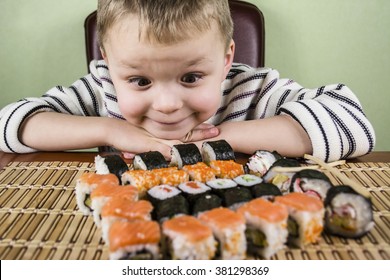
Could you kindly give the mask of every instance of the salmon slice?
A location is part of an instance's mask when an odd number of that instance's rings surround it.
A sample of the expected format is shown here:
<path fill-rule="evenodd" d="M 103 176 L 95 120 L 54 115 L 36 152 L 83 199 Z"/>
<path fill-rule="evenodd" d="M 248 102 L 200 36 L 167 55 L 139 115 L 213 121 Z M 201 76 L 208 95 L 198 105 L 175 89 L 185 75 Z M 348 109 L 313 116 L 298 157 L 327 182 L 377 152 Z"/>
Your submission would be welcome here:
<path fill-rule="evenodd" d="M 171 219 L 164 222 L 162 226 L 164 233 L 169 232 L 174 232 L 177 234 L 185 236 L 190 242 L 197 242 L 212 236 L 212 232 L 210 228 L 200 222 L 199 220 L 192 216 L 187 215 L 183 215 Z"/>
<path fill-rule="evenodd" d="M 110 185 L 108 184 L 115 185 L 119 185 L 120 183 L 118 178 L 113 174 L 105 174 L 87 173 L 83 173 L 78 180 L 81 184 L 82 183 L 92 186 L 105 185 Z"/>
<path fill-rule="evenodd" d="M 323 202 L 319 199 L 308 195 L 303 193 L 293 192 L 294 193 L 290 193 L 283 196 L 276 196 L 275 198 L 275 202 L 283 204 L 287 206 L 287 207 L 291 207 L 300 211 L 318 211 L 322 209 L 323 209 Z"/>
<path fill-rule="evenodd" d="M 144 200 L 136 201 L 130 201 L 120 196 L 114 196 L 103 206 L 101 214 L 102 218 L 110 216 L 121 218 L 128 220 L 151 220 L 150 216 L 153 209 L 152 204 L 148 201 Z"/>
<path fill-rule="evenodd" d="M 221 207 L 220 208 L 216 208 L 205 212 L 203 213 L 199 216 L 199 220 L 204 222 L 208 224 L 212 224 L 216 227 L 220 229 L 236 227 L 237 226 L 245 223 L 245 220 L 243 216 L 227 208 Z"/>
<path fill-rule="evenodd" d="M 109 233 L 109 248 L 110 252 L 114 252 L 121 248 L 127 246 L 131 246 L 145 244 L 155 244 L 159 242 L 161 237 L 160 232 L 159 224 L 154 221 L 138 221 L 134 222 L 122 221 L 115 221 L 111 226 Z"/>
<path fill-rule="evenodd" d="M 261 198 L 258 198 L 246 203 L 239 208 L 237 212 L 245 216 L 245 213 L 249 213 L 252 216 L 256 216 L 271 223 L 277 223 L 287 219 L 288 217 L 288 212 L 287 208 L 283 205 L 273 203 L 265 199 Z"/>

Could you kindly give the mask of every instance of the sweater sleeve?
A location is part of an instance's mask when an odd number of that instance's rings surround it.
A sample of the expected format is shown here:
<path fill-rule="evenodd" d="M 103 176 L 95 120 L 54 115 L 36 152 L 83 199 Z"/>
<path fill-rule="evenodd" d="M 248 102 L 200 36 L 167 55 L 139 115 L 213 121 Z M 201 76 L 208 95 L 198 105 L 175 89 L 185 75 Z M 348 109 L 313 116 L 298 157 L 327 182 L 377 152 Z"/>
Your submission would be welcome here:
<path fill-rule="evenodd" d="M 19 139 L 19 130 L 22 124 L 26 119 L 39 112 L 55 112 L 74 115 L 91 116 L 105 115 L 105 111 L 101 85 L 96 79 L 96 68 L 91 62 L 91 70 L 92 74 L 86 76 L 78 80 L 69 87 L 58 86 L 51 89 L 40 98 L 26 98 L 14 103 L 8 105 L 0 111 L 0 128 L 3 133 L 0 143 L 0 150 L 5 152 L 26 153 L 35 151 L 34 149 L 23 144 Z"/>
<path fill-rule="evenodd" d="M 356 157 L 368 153 L 373 150 L 375 143 L 375 135 L 373 127 L 365 115 L 358 99 L 348 87 L 342 84 L 329 85 L 311 89 L 304 88 L 292 80 L 286 79 L 280 79 L 279 74 L 276 70 L 269 69 L 253 70 L 236 73 L 224 91 L 224 95 L 230 95 L 234 88 L 238 93 L 231 96 L 226 104 L 227 107 L 235 107 L 234 111 L 237 112 L 237 108 L 247 111 L 245 118 L 250 119 L 263 118 L 283 114 L 289 115 L 297 121 L 306 131 L 311 141 L 314 156 L 328 162 L 340 159 Z M 228 113 L 224 120 L 229 120 Z"/>

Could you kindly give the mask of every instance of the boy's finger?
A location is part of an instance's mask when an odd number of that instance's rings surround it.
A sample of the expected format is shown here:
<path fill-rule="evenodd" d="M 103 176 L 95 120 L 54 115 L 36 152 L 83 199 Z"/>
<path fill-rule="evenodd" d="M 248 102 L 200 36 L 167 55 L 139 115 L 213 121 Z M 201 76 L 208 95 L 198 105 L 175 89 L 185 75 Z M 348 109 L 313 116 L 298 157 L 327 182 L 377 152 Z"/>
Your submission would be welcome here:
<path fill-rule="evenodd" d="M 188 134 L 186 136 L 183 140 L 183 142 L 191 142 L 200 141 L 205 139 L 212 138 L 218 136 L 219 132 L 219 130 L 218 128 L 213 126 L 213 127 L 205 129 L 195 129 L 193 130 Z"/>

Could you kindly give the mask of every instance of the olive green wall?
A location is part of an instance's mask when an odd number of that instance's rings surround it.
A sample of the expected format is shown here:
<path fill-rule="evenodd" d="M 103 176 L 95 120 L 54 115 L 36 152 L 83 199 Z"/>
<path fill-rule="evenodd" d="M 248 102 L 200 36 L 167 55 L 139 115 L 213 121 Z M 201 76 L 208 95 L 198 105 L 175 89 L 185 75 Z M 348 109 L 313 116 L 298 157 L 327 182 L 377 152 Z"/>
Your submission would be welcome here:
<path fill-rule="evenodd" d="M 282 76 L 294 79 L 306 87 L 316 87 L 321 85 L 341 82 L 347 84 L 358 96 L 377 133 L 377 143 L 376 150 L 390 150 L 389 112 L 390 96 L 387 92 L 386 84 L 390 77 L 390 0 L 250 0 L 264 12 L 266 24 L 266 66 L 278 69 Z M 0 0 L 0 55 L 1 61 L 0 76 L 1 94 L 0 107 L 26 96 L 39 96 L 55 85 L 68 85 L 87 73 L 84 43 L 83 22 L 85 17 L 96 8 L 96 0 Z"/>

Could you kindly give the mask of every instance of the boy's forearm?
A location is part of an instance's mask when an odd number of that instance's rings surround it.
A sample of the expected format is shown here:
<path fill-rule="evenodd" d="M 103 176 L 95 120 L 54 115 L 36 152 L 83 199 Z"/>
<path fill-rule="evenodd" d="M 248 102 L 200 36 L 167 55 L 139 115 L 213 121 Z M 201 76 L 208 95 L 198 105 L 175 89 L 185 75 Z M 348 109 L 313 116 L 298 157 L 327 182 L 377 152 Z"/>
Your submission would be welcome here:
<path fill-rule="evenodd" d="M 280 115 L 264 119 L 235 122 L 227 122 L 219 126 L 220 130 L 220 134 L 217 138 L 227 140 L 232 146 L 235 151 L 250 154 L 257 150 L 263 150 L 276 151 L 285 156 L 294 157 L 298 157 L 302 156 L 306 153 L 312 154 L 312 145 L 309 137 L 301 125 L 289 116 L 285 115 Z"/>
<path fill-rule="evenodd" d="M 22 143 L 34 149 L 45 151 L 54 151 L 89 148 L 106 145 L 106 139 L 108 123 L 111 119 L 102 117 L 89 117 L 69 115 L 50 112 L 43 112 L 32 116 L 23 123 L 19 131 L 19 138 Z"/>

